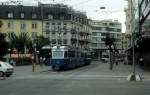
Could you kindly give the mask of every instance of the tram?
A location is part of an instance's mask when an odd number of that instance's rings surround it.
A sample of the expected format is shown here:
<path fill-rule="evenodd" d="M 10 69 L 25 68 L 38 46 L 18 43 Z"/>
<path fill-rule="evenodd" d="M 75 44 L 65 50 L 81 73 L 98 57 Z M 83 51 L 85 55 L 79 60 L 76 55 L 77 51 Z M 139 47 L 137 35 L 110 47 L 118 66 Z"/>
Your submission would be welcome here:
<path fill-rule="evenodd" d="M 64 70 L 78 67 L 88 65 L 91 63 L 90 53 L 86 52 L 88 51 L 83 51 L 82 49 L 82 51 L 77 49 L 66 46 L 55 46 L 53 47 L 52 47 L 51 51 L 52 55 L 50 61 L 49 60 L 49 65 L 51 65 L 53 70 L 57 71 L 60 70 Z"/>
<path fill-rule="evenodd" d="M 49 64 L 51 57 L 51 48 L 48 44 L 47 46 L 43 46 L 40 50 L 40 58 L 41 56 L 44 60 L 43 61 L 45 62 L 42 62 L 46 65 L 50 65 Z"/>

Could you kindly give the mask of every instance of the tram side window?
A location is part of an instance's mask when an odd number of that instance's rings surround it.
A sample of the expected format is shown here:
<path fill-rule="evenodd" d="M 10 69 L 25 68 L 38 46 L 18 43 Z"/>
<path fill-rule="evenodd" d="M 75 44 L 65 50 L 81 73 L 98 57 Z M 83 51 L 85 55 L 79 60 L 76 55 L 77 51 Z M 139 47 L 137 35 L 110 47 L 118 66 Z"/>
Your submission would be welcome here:
<path fill-rule="evenodd" d="M 78 58 L 81 57 L 81 53 L 79 52 L 77 52 L 77 56 Z"/>
<path fill-rule="evenodd" d="M 85 54 L 83 53 L 81 53 L 81 57 L 85 57 Z"/>
<path fill-rule="evenodd" d="M 64 56 L 65 58 L 68 57 L 68 53 L 69 52 L 65 51 Z"/>
<path fill-rule="evenodd" d="M 75 57 L 75 51 L 68 51 L 68 57 Z"/>

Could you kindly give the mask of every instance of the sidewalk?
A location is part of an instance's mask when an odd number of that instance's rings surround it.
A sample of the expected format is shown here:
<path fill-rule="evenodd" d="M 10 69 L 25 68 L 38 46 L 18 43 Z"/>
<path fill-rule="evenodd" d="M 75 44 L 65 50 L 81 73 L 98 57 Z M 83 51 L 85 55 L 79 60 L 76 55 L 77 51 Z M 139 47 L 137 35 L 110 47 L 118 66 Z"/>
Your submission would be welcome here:
<path fill-rule="evenodd" d="M 109 70 L 109 66 L 111 66 L 107 63 L 101 63 L 97 61 L 94 62 L 97 64 L 99 64 L 99 66 L 98 66 L 94 69 L 92 70 L 96 72 L 97 70 L 100 76 L 101 75 L 106 75 L 119 76 L 123 76 L 121 77 L 128 76 L 130 74 L 132 74 L 133 70 L 133 66 L 131 65 L 117 64 L 119 65 L 114 64 L 113 67 L 113 69 L 111 70 Z M 140 75 L 141 77 L 145 79 L 149 79 L 150 81 L 150 72 L 146 71 L 142 69 L 137 65 L 135 71 L 135 73 Z"/>

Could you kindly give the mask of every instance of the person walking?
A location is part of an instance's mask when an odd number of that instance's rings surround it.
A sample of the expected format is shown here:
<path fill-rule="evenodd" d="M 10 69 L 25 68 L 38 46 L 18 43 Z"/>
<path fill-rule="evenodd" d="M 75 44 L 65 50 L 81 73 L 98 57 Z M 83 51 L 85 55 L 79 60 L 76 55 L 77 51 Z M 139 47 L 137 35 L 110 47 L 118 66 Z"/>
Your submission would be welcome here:
<path fill-rule="evenodd" d="M 0 76 L 0 80 L 5 80 L 6 78 L 6 74 L 5 73 L 1 75 Z"/>

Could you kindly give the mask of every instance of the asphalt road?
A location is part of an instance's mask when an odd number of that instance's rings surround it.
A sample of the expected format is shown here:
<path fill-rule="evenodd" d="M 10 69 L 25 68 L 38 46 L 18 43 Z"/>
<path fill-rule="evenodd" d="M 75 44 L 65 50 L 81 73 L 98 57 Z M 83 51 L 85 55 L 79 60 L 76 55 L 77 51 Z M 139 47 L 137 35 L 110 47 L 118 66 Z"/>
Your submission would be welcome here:
<path fill-rule="evenodd" d="M 43 66 L 43 68 L 42 68 L 38 66 L 37 65 L 36 72 L 32 72 L 32 68 L 31 66 L 27 66 L 15 67 L 15 71 L 14 75 L 9 78 L 5 80 L 0 80 L 0 95 L 150 95 L 150 73 L 142 70 L 138 68 L 136 69 L 137 73 L 141 75 L 143 79 L 142 81 L 138 82 L 130 82 L 126 80 L 127 76 L 132 72 L 132 68 L 131 66 L 123 65 L 114 66 L 113 70 L 111 72 L 109 69 L 109 64 L 105 64 L 98 62 L 92 62 L 92 64 L 87 66 L 71 70 L 66 71 L 56 72 L 52 71 L 50 67 L 47 67 Z"/>

